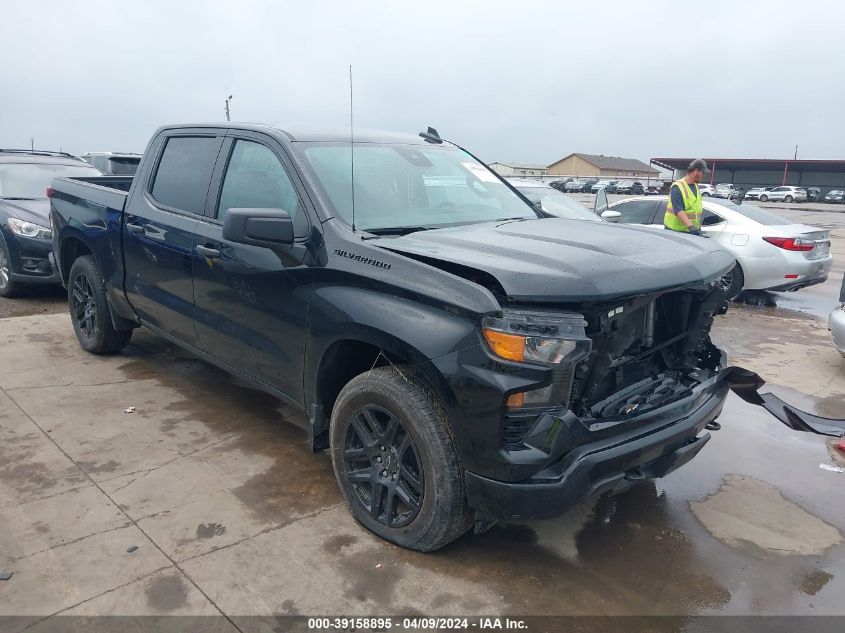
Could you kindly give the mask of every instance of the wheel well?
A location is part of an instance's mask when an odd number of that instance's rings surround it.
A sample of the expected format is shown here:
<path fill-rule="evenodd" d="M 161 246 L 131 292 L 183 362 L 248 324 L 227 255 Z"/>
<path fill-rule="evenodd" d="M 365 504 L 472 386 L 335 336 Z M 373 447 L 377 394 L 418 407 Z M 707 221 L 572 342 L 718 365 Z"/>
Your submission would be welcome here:
<path fill-rule="evenodd" d="M 323 408 L 326 418 L 330 419 L 333 407 L 340 392 L 346 384 L 356 376 L 377 367 L 383 366 L 391 363 L 400 364 L 406 363 L 407 360 L 384 351 L 376 345 L 354 340 L 344 340 L 333 343 L 324 355 L 318 373 L 316 387 L 316 393 L 317 401 Z"/>
<path fill-rule="evenodd" d="M 61 272 L 64 283 L 67 283 L 70 269 L 74 261 L 80 257 L 86 255 L 92 255 L 92 251 L 81 241 L 75 238 L 68 238 L 62 243 L 61 258 Z"/>

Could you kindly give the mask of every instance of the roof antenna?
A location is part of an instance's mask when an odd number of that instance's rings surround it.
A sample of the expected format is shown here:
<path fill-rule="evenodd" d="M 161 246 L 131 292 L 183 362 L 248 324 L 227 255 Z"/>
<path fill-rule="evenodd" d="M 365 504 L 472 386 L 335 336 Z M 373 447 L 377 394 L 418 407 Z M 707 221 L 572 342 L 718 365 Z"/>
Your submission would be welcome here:
<path fill-rule="evenodd" d="M 354 234 L 356 229 L 355 222 L 355 199 L 354 176 L 354 130 L 353 107 L 353 85 L 352 66 L 350 63 L 349 68 L 349 89 L 350 125 L 350 146 L 351 168 L 351 194 L 352 198 L 351 202 L 352 210 L 352 230 Z"/>

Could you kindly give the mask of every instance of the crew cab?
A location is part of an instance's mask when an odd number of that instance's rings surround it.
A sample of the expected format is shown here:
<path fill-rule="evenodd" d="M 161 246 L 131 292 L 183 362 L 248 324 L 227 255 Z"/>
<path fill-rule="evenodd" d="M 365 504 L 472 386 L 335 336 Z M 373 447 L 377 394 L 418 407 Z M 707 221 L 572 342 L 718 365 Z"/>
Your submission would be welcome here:
<path fill-rule="evenodd" d="M 552 518 L 588 495 L 622 491 L 640 480 L 663 476 L 695 456 L 711 437 L 704 428 L 719 416 L 729 387 L 741 380 L 709 337 L 712 319 L 726 305 L 719 278 L 734 266 L 733 256 L 709 240 L 646 229 L 550 217 L 466 150 L 442 140 L 432 128 L 418 136 L 375 134 L 363 136 L 293 133 L 269 125 L 164 126 L 153 135 L 134 178 L 61 178 L 54 181 L 51 201 L 55 258 L 67 289 L 72 324 L 81 346 L 92 353 L 113 353 L 128 345 L 134 327 L 143 326 L 300 409 L 312 450 L 328 449 L 340 489 L 354 517 L 373 532 L 402 546 L 430 552 L 473 528 L 483 530 L 497 519 Z"/>

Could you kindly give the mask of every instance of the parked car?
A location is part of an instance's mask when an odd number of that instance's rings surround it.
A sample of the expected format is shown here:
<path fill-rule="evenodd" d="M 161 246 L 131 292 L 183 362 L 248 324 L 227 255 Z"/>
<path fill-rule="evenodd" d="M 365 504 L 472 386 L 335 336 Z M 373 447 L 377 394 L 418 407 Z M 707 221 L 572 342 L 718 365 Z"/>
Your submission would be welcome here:
<path fill-rule="evenodd" d="M 605 188 L 607 191 L 607 193 L 615 193 L 616 188 L 615 186 L 617 181 L 613 180 L 599 180 L 594 183 L 591 187 L 590 191 L 593 193 L 597 193 L 600 189 Z"/>
<path fill-rule="evenodd" d="M 772 189 L 772 187 L 755 187 L 751 188 L 746 192 L 745 197 L 746 200 L 758 200 L 760 196 L 764 194 Z"/>
<path fill-rule="evenodd" d="M 759 199 L 762 202 L 773 201 L 780 201 L 788 203 L 795 202 L 803 202 L 807 200 L 807 193 L 804 188 L 795 186 L 781 186 L 774 187 L 768 191 L 760 194 Z"/>
<path fill-rule="evenodd" d="M 445 545 L 473 527 L 484 529 L 494 520 L 554 517 L 588 496 L 620 492 L 640 480 L 662 476 L 693 458 L 711 437 L 703 429 L 720 414 L 731 385 L 747 394 L 757 375 L 727 367 L 725 355 L 709 339 L 709 329 L 725 298 L 717 282 L 735 263 L 719 242 L 622 226 L 544 217 L 494 172 L 430 130 L 419 137 L 370 133 L 352 148 L 347 135 L 299 134 L 269 126 L 230 124 L 161 127 L 153 136 L 134 177 L 57 178 L 51 200 L 55 259 L 69 291 L 70 322 L 82 348 L 96 354 L 120 351 L 140 325 L 291 404 L 314 450 L 328 448 L 340 489 L 353 517 L 374 533 L 400 546 L 429 551 Z M 365 169 L 351 170 L 351 152 Z"/>
<path fill-rule="evenodd" d="M 612 193 L 623 194 L 644 195 L 645 189 L 642 183 L 638 181 L 620 181 L 615 182 L 615 191 L 609 191 Z"/>
<path fill-rule="evenodd" d="M 573 198 L 550 186 L 534 180 L 509 179 L 510 184 L 526 197 L 537 208 L 550 215 L 561 218 L 594 221 L 603 221 L 598 215 L 583 206 Z"/>
<path fill-rule="evenodd" d="M 81 156 L 81 158 L 96 168 L 104 175 L 134 175 L 142 155 L 135 153 L 98 152 L 89 152 Z"/>
<path fill-rule="evenodd" d="M 698 183 L 698 187 L 701 193 L 702 197 L 708 197 L 715 196 L 716 187 L 710 184 Z"/>
<path fill-rule="evenodd" d="M 574 193 L 583 191 L 584 187 L 588 186 L 591 187 L 592 183 L 585 179 L 575 179 L 566 182 L 564 186 L 564 191 Z"/>
<path fill-rule="evenodd" d="M 736 191 L 736 187 L 732 184 L 728 183 L 720 183 L 722 184 L 717 184 L 715 188 L 712 193 L 712 197 L 730 199 L 731 195 Z"/>
<path fill-rule="evenodd" d="M 664 192 L 662 191 L 663 187 L 663 183 L 652 183 L 648 185 L 642 195 L 659 195 Z"/>
<path fill-rule="evenodd" d="M 570 182 L 574 181 L 574 178 L 567 178 L 564 180 L 556 180 L 548 182 L 547 184 L 552 187 L 560 191 L 566 191 L 566 185 Z"/>
<path fill-rule="evenodd" d="M 818 187 L 805 187 L 807 194 L 806 200 L 809 202 L 814 202 L 822 200 L 821 189 Z"/>
<path fill-rule="evenodd" d="M 736 258 L 737 265 L 731 273 L 724 278 L 729 297 L 734 297 L 744 290 L 792 291 L 824 282 L 827 278 L 832 265 L 830 250 L 830 231 L 811 226 L 793 223 L 767 210 L 748 204 L 737 205 L 729 201 L 708 200 L 703 202 L 702 231 L 711 238 L 710 242 L 718 244 Z M 612 218 L 604 216 L 609 221 L 663 229 L 663 218 L 667 204 L 667 198 L 637 197 L 610 204 L 609 211 L 621 214 Z"/>
<path fill-rule="evenodd" d="M 836 203 L 840 204 L 845 203 L 845 191 L 838 189 L 829 191 L 824 198 L 824 202 L 829 203 Z"/>
<path fill-rule="evenodd" d="M 840 354 L 845 358 L 845 276 L 841 286 L 839 297 L 839 305 L 835 310 L 830 313 L 828 326 L 833 338 L 835 347 Z"/>
<path fill-rule="evenodd" d="M 12 297 L 24 286 L 30 284 L 59 283 L 59 278 L 48 256 L 52 249 L 49 216 L 49 188 L 54 176 L 99 176 L 100 172 L 80 159 L 65 153 L 40 151 L 0 149 L 0 297 Z"/>

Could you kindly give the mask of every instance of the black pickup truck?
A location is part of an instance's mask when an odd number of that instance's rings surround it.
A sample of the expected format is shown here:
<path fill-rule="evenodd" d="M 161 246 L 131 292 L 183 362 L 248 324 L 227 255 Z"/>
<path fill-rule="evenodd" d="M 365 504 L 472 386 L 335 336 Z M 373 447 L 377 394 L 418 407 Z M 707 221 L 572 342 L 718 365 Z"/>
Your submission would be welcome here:
<path fill-rule="evenodd" d="M 726 304 L 719 278 L 734 265 L 731 255 L 705 239 L 646 229 L 548 217 L 471 154 L 430 131 L 417 136 L 385 134 L 359 136 L 291 133 L 269 125 L 164 126 L 154 134 L 135 177 L 56 178 L 51 199 L 54 256 L 67 289 L 72 323 L 81 346 L 93 353 L 117 352 L 129 343 L 133 328 L 141 325 L 305 411 L 311 449 L 329 449 L 339 485 L 354 517 L 372 531 L 399 545 L 425 551 L 439 548 L 475 526 L 480 531 L 496 520 L 553 517 L 587 495 L 618 492 L 646 478 L 660 477 L 691 459 L 711 437 L 704 429 L 719 416 L 729 387 L 759 387 L 756 375 L 726 367 L 724 355 L 708 338 L 713 318 Z"/>

